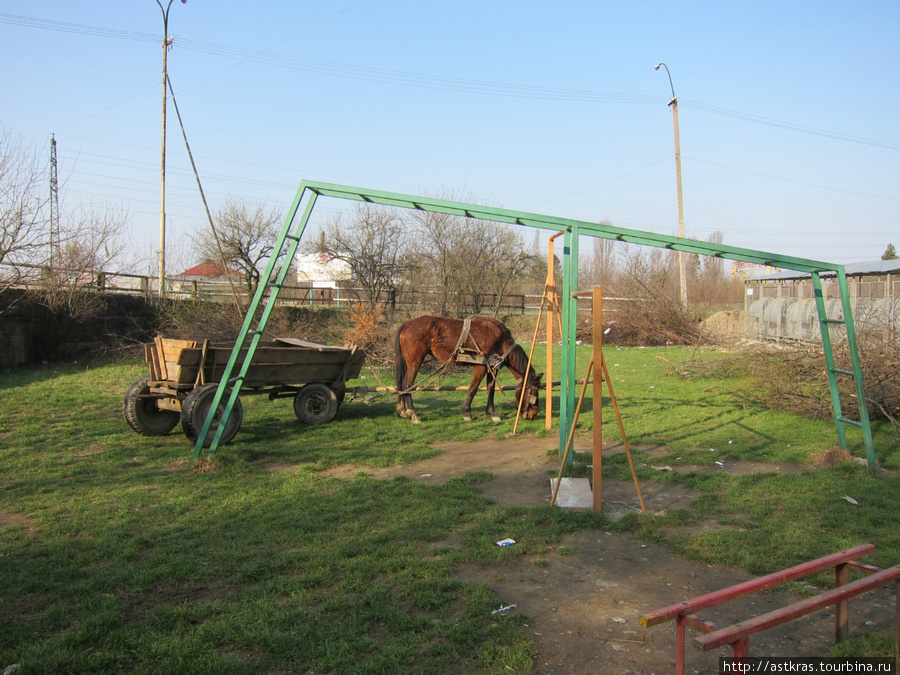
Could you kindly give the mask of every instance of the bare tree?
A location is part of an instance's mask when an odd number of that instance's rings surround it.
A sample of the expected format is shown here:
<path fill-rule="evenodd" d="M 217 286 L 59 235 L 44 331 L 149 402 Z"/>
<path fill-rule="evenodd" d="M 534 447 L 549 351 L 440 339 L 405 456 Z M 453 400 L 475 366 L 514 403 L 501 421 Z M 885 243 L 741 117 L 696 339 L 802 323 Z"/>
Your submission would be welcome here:
<path fill-rule="evenodd" d="M 22 265 L 40 263 L 48 252 L 49 236 L 49 221 L 46 208 L 49 196 L 46 186 L 46 177 L 40 168 L 34 148 L 24 146 L 19 138 L 4 130 L 0 136 L 0 266 L 0 292 L 20 282 L 24 273 Z"/>
<path fill-rule="evenodd" d="M 352 217 L 348 218 L 339 212 L 327 226 L 318 241 L 306 247 L 308 251 L 327 255 L 329 259 L 342 261 L 349 267 L 352 280 L 365 290 L 367 308 L 372 311 L 385 300 L 384 295 L 398 289 L 404 282 L 413 265 L 413 261 L 409 254 L 409 239 L 408 228 L 395 209 L 366 203 L 357 203 Z"/>
<path fill-rule="evenodd" d="M 415 285 L 435 289 L 437 294 L 432 310 L 441 315 L 460 317 L 490 309 L 494 315 L 499 313 L 502 298 L 512 283 L 526 276 L 533 281 L 536 256 L 525 251 L 522 236 L 508 225 L 441 213 L 414 211 L 411 216 L 416 230 L 415 253 L 419 265 Z"/>
<path fill-rule="evenodd" d="M 711 281 L 715 282 L 724 278 L 724 262 L 722 258 L 714 256 L 703 256 L 701 266 L 701 276 L 707 281 Z M 724 234 L 720 231 L 715 231 L 707 238 L 707 242 L 714 244 L 720 245 L 724 243 Z"/>
<path fill-rule="evenodd" d="M 441 316 L 461 316 L 461 288 L 455 277 L 459 251 L 465 247 L 465 233 L 461 225 L 462 221 L 459 217 L 442 213 L 422 211 L 412 211 L 411 216 L 416 232 L 416 258 L 419 262 L 415 286 L 433 288 L 436 294 L 435 299 L 430 305 L 435 313 Z"/>
<path fill-rule="evenodd" d="M 102 292 L 105 272 L 119 262 L 127 246 L 128 213 L 113 207 L 84 207 L 62 227 L 60 249 L 54 267 L 45 269 L 38 285 L 29 290 L 28 296 L 35 304 L 47 308 L 46 324 L 40 332 L 42 344 L 35 347 L 47 358 L 54 355 L 74 325 L 87 322 L 102 312 L 106 302 Z"/>
<path fill-rule="evenodd" d="M 507 225 L 466 218 L 465 223 L 465 246 L 459 251 L 458 268 L 463 294 L 463 309 L 473 314 L 478 314 L 489 308 L 494 317 L 499 314 L 502 299 L 510 284 L 522 277 L 534 261 L 533 256 L 523 250 L 523 240 L 519 233 Z"/>
<path fill-rule="evenodd" d="M 608 293 L 614 287 L 620 272 L 620 248 L 615 240 L 595 237 L 592 240 L 592 255 L 588 258 L 586 264 L 578 271 L 588 286 L 600 286 Z M 602 225 L 612 225 L 608 220 L 598 223 Z"/>
<path fill-rule="evenodd" d="M 280 231 L 281 217 L 276 209 L 263 203 L 254 204 L 230 196 L 214 217 L 219 246 L 212 232 L 205 229 L 196 234 L 193 241 L 195 253 L 203 260 L 210 260 L 221 264 L 224 256 L 224 265 L 242 272 L 243 285 L 249 296 L 253 296 L 261 280 L 263 263 L 273 254 L 274 246 Z"/>

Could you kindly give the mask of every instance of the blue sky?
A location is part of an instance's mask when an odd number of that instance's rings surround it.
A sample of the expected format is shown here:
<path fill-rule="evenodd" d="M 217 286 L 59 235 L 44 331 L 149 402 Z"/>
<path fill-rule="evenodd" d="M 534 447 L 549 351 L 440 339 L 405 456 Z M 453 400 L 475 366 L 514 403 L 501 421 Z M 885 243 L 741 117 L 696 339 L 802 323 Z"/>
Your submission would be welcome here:
<path fill-rule="evenodd" d="M 678 233 L 670 84 L 658 61 L 669 65 L 679 102 L 686 233 L 702 240 L 720 230 L 727 244 L 840 263 L 877 260 L 890 242 L 900 247 L 900 169 L 899 2 L 758 1 L 596 2 L 341 0 L 174 1 L 170 10 L 168 67 L 186 129 L 212 209 L 230 196 L 287 208 L 301 179 L 312 179 L 407 193 L 447 196 L 497 206 L 668 234 Z M 162 14 L 155 0 L 0 0 L 0 57 L 5 65 L 0 126 L 48 154 L 51 133 L 58 142 L 62 211 L 84 204 L 121 204 L 130 214 L 134 255 L 153 270 L 158 246 L 162 39 Z M 167 173 L 167 258 L 191 264 L 187 237 L 207 222 L 170 102 Z M 330 201 L 321 218 L 345 205 Z"/>

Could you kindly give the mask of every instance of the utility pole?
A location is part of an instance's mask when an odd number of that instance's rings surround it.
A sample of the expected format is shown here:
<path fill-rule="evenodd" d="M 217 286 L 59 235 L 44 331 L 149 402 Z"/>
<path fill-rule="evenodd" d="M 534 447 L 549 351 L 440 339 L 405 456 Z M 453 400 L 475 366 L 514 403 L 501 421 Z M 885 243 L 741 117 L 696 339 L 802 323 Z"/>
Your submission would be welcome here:
<path fill-rule="evenodd" d="M 56 265 L 60 263 L 60 242 L 59 207 L 59 202 L 58 197 L 59 193 L 58 182 L 57 144 L 55 140 L 55 135 L 51 135 L 50 154 L 50 257 L 49 264 L 52 271 Z"/>
<path fill-rule="evenodd" d="M 681 156 L 680 149 L 680 140 L 677 99 L 669 70 L 665 63 L 658 63 L 655 67 L 655 71 L 664 66 L 669 78 L 672 97 L 667 106 L 672 107 L 674 128 L 677 200 L 678 216 L 678 235 L 681 239 L 685 237 L 682 190 Z M 686 266 L 684 251 L 678 251 L 678 259 L 681 303 L 683 310 L 687 308 L 688 302 L 686 278 Z"/>
<path fill-rule="evenodd" d="M 159 264 L 159 298 L 165 297 L 165 236 L 166 224 L 165 201 L 166 143 L 166 111 L 168 78 L 167 77 L 167 53 L 172 41 L 168 34 L 168 16 L 169 10 L 174 0 L 170 0 L 164 9 L 161 0 L 156 0 L 163 15 L 164 30 L 162 76 L 162 123 L 161 168 L 160 235 Z M 184 5 L 187 0 L 180 0 Z"/>

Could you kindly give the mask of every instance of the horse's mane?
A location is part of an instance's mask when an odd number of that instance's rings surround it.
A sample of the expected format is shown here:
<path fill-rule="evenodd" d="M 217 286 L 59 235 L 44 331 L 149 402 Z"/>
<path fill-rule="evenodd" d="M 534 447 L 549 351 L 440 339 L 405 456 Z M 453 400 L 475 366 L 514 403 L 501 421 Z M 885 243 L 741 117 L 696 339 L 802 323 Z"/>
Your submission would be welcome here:
<path fill-rule="evenodd" d="M 481 319 L 496 326 L 501 333 L 503 343 L 507 344 L 511 342 L 513 346 L 507 357 L 507 363 L 524 376 L 524 383 L 527 385 L 533 377 L 535 372 L 533 368 L 528 371 L 528 358 L 526 353 L 520 345 L 516 343 L 508 326 L 494 317 L 481 317 Z"/>
<path fill-rule="evenodd" d="M 524 374 L 525 384 L 530 382 L 534 373 L 534 368 L 528 369 L 528 358 L 523 348 L 517 342 L 510 352 L 507 358 L 510 365 L 516 370 Z"/>

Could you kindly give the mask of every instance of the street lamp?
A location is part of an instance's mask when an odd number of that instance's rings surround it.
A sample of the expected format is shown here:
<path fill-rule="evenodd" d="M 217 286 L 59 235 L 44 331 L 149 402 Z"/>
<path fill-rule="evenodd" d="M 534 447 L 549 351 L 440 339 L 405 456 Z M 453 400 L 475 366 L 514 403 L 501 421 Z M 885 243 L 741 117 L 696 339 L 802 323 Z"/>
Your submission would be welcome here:
<path fill-rule="evenodd" d="M 674 125 L 676 177 L 678 217 L 678 234 L 680 238 L 685 238 L 682 189 L 680 141 L 678 114 L 678 106 L 670 71 L 665 63 L 659 63 L 654 67 L 656 71 L 664 66 L 669 79 L 672 97 L 668 104 L 672 108 Z M 680 285 L 680 293 L 682 308 L 687 309 L 686 265 L 683 251 L 678 251 L 678 258 Z"/>
<path fill-rule="evenodd" d="M 166 113 L 167 91 L 167 51 L 173 40 L 168 36 L 168 18 L 169 10 L 174 0 L 169 0 L 164 9 L 161 0 L 156 0 L 162 13 L 164 25 L 162 80 L 162 124 L 161 179 L 160 233 L 159 266 L 159 297 L 165 297 L 165 233 L 166 225 L 165 202 L 166 139 Z M 181 0 L 182 4 L 186 4 L 187 0 Z"/>

